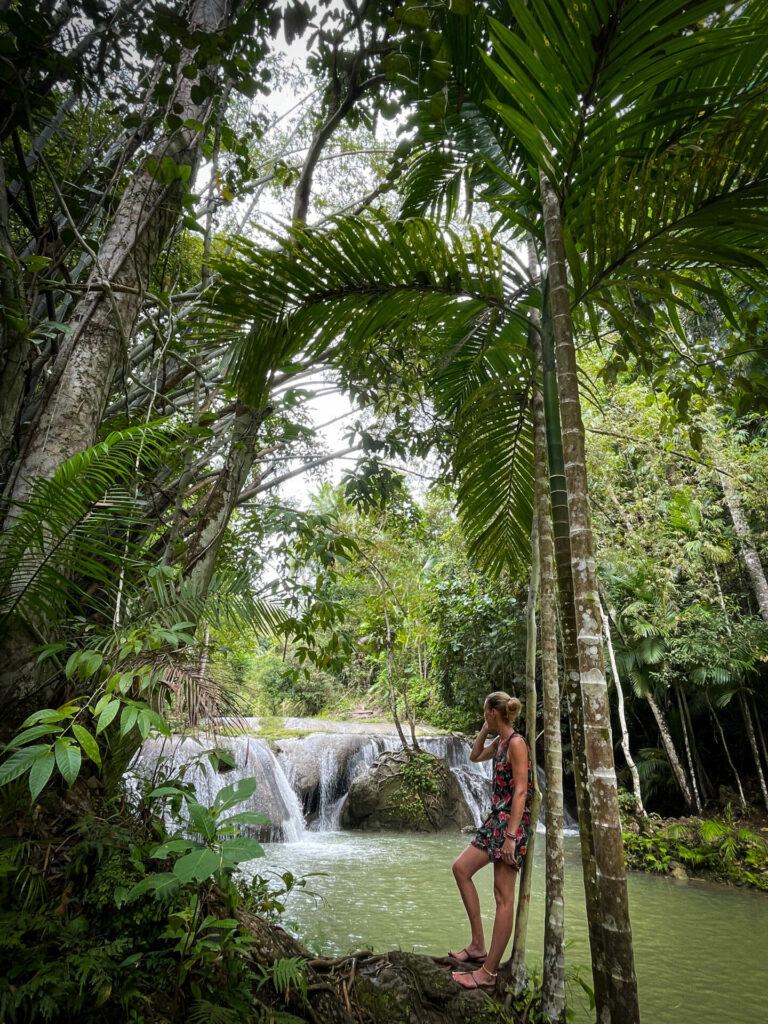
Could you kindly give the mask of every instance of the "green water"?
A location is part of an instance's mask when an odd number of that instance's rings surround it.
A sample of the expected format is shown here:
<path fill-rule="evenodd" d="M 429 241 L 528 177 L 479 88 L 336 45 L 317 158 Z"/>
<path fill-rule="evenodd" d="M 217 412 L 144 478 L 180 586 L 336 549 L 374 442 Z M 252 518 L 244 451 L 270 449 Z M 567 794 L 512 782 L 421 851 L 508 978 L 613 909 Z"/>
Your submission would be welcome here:
<path fill-rule="evenodd" d="M 289 870 L 302 877 L 318 871 L 326 874 L 308 878 L 306 890 L 294 892 L 288 899 L 286 915 L 289 929 L 316 952 L 333 955 L 365 948 L 381 952 L 396 948 L 435 955 L 464 946 L 469 939 L 462 907 L 449 866 L 466 845 L 467 837 L 451 834 L 422 836 L 393 834 L 309 833 L 300 843 L 266 845 L 266 857 L 253 865 L 262 875 Z M 764 894 L 696 882 L 680 882 L 643 874 L 629 876 L 629 897 L 643 1024 L 768 1024 L 768 898 Z M 583 977 L 591 982 L 579 853 L 576 838 L 566 839 L 566 957 L 569 968 L 580 968 Z M 543 869 L 543 836 L 539 836 L 532 895 L 528 945 L 529 968 L 540 964 L 543 941 L 544 878 Z M 492 919 L 492 873 L 489 867 L 476 876 L 489 941 Z M 569 1000 L 579 1023 L 591 1020 L 578 984 L 569 984 Z"/>

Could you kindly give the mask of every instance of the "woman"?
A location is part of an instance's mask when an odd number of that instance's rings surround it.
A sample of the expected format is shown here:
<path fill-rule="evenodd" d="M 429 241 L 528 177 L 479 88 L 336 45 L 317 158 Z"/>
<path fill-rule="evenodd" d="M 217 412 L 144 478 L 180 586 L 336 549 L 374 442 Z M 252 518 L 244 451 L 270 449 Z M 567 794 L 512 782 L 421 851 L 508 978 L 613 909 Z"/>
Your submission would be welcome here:
<path fill-rule="evenodd" d="M 485 722 L 473 745 L 469 760 L 477 762 L 494 758 L 494 776 L 491 814 L 479 829 L 471 844 L 453 864 L 453 871 L 470 922 L 471 940 L 458 954 L 452 951 L 448 954 L 457 964 L 479 963 L 477 970 L 452 972 L 453 979 L 464 988 L 494 990 L 499 964 L 511 936 L 514 919 L 514 890 L 516 878 L 525 858 L 531 829 L 531 803 L 533 784 L 529 746 L 513 724 L 521 709 L 520 700 L 498 690 L 487 697 L 484 707 Z M 490 950 L 486 952 L 478 894 L 472 878 L 474 874 L 490 862 L 494 868 L 494 892 L 496 907 Z M 496 738 L 486 745 L 486 737 L 494 734 Z"/>

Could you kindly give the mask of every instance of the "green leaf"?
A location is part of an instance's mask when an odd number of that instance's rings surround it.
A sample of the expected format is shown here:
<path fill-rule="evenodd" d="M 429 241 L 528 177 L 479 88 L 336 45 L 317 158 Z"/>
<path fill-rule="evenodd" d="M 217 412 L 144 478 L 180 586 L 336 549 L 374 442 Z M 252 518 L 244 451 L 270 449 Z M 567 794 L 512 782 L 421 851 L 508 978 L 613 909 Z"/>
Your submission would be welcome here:
<path fill-rule="evenodd" d="M 54 746 L 56 763 L 62 776 L 70 787 L 74 782 L 80 770 L 82 759 L 81 750 L 77 745 L 68 740 L 60 738 L 56 740 Z"/>
<path fill-rule="evenodd" d="M 38 760 L 52 753 L 50 746 L 41 744 L 25 748 L 16 752 L 0 766 L 0 786 L 5 785 L 22 775 Z"/>
<path fill-rule="evenodd" d="M 266 815 L 255 812 L 247 811 L 242 811 L 219 821 L 220 828 L 226 825 L 236 824 L 267 825 L 271 823 L 271 819 Z"/>
<path fill-rule="evenodd" d="M 49 749 L 46 754 L 35 760 L 30 768 L 29 785 L 32 800 L 35 801 L 51 776 L 56 760 L 54 753 Z"/>
<path fill-rule="evenodd" d="M 126 897 L 125 903 L 132 902 L 140 896 L 150 892 L 159 898 L 166 899 L 174 895 L 178 890 L 181 883 L 175 875 L 169 872 L 158 873 L 144 878 L 131 888 Z"/>
<path fill-rule="evenodd" d="M 189 882 L 193 880 L 204 881 L 211 877 L 220 867 L 220 855 L 207 848 L 201 848 L 181 857 L 174 863 L 173 874 L 183 883 Z"/>
<path fill-rule="evenodd" d="M 217 793 L 213 805 L 213 813 L 217 815 L 248 799 L 256 792 L 257 782 L 253 776 L 238 780 L 232 784 L 224 787 Z"/>
<path fill-rule="evenodd" d="M 117 714 L 120 707 L 120 701 L 113 700 L 108 702 L 98 716 L 98 722 L 96 730 L 96 736 L 109 726 Z"/>
<path fill-rule="evenodd" d="M 155 848 L 150 855 L 153 858 L 165 858 L 172 853 L 185 853 L 194 848 L 196 844 L 190 840 L 184 839 L 173 839 L 163 843 Z"/>
<path fill-rule="evenodd" d="M 120 730 L 121 737 L 126 736 L 131 730 L 136 723 L 139 713 L 139 708 L 129 705 L 123 708 L 121 715 Z"/>
<path fill-rule="evenodd" d="M 206 808 L 201 805 L 195 800 L 187 795 L 186 800 L 191 824 L 194 830 L 199 833 L 209 842 L 215 840 L 217 826 L 216 819 L 212 813 Z"/>
<path fill-rule="evenodd" d="M 264 856 L 264 851 L 260 844 L 254 839 L 249 837 L 240 836 L 224 842 L 222 846 L 222 851 L 224 859 L 233 863 L 238 863 Z"/>
<path fill-rule="evenodd" d="M 8 744 L 4 750 L 9 751 L 23 745 L 41 736 L 59 733 L 62 731 L 62 726 L 51 724 L 41 724 L 25 730 L 15 736 Z"/>
<path fill-rule="evenodd" d="M 84 727 L 75 722 L 72 727 L 73 732 L 86 756 L 100 768 L 101 766 L 101 759 L 98 744 L 93 736 Z"/>

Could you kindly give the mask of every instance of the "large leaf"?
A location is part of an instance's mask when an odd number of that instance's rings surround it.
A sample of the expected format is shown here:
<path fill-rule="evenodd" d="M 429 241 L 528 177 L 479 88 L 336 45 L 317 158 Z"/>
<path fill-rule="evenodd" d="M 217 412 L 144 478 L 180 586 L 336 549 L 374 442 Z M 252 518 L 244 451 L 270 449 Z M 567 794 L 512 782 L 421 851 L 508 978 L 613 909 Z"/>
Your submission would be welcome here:
<path fill-rule="evenodd" d="M 223 812 L 247 800 L 256 792 L 257 782 L 255 778 L 249 777 L 240 779 L 233 783 L 222 788 L 216 795 L 212 809 L 217 816 Z"/>
<path fill-rule="evenodd" d="M 211 877 L 219 868 L 221 860 L 220 855 L 207 848 L 200 848 L 180 857 L 174 864 L 173 873 L 180 882 L 185 883 L 193 880 L 204 881 Z"/>

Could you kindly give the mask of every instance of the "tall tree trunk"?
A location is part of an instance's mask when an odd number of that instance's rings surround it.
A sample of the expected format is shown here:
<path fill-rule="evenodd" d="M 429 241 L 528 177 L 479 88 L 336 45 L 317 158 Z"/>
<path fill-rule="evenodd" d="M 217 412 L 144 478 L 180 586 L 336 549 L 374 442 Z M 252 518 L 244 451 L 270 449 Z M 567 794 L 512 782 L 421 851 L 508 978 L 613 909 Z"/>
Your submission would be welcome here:
<path fill-rule="evenodd" d="M 646 814 L 642 799 L 642 795 L 638 770 L 631 753 L 628 730 L 626 722 L 623 692 L 621 681 L 618 671 L 610 630 L 610 620 L 603 610 L 602 618 L 604 630 L 617 697 L 618 712 L 622 736 L 622 748 L 632 779 L 633 792 L 636 799 L 639 813 L 644 818 Z"/>
<path fill-rule="evenodd" d="M 752 705 L 752 710 L 754 714 L 754 718 L 757 728 L 757 734 L 760 741 L 760 746 L 762 753 L 765 766 L 768 767 L 768 751 L 761 721 L 759 715 L 755 698 L 753 696 L 751 701 Z"/>
<path fill-rule="evenodd" d="M 690 740 L 691 749 L 704 803 L 714 796 L 714 789 L 699 752 L 695 731 L 692 720 L 685 690 L 681 686 L 679 690 L 683 710 Z"/>
<path fill-rule="evenodd" d="M 742 811 L 746 811 L 747 805 L 740 776 L 732 760 L 720 719 L 712 705 L 708 693 L 706 697 L 708 707 L 717 729 L 730 767 L 733 773 L 735 782 L 739 794 L 739 798 Z"/>
<path fill-rule="evenodd" d="M 545 798 L 546 861 L 545 919 L 542 988 L 542 1011 L 552 1020 L 563 1019 L 566 1007 L 565 970 L 563 806 L 562 754 L 556 634 L 554 560 L 548 481 L 548 470 L 544 400 L 540 390 L 535 387 L 533 395 L 535 502 L 538 530 L 540 577 L 541 662 L 546 793 Z M 534 337 L 534 360 L 540 362 L 540 346 Z"/>
<path fill-rule="evenodd" d="M 0 378 L 3 382 L 3 399 L 0 405 L 0 482 L 4 477 L 6 468 L 11 457 L 20 406 L 24 389 L 28 352 L 31 344 L 25 314 L 25 299 L 23 285 L 23 270 L 17 258 L 10 231 L 6 181 L 3 161 L 0 153 L 0 302 L 4 313 L 0 321 Z"/>
<path fill-rule="evenodd" d="M 674 776 L 686 805 L 690 809 L 694 809 L 694 802 L 690 787 L 684 770 L 680 762 L 668 725 L 661 709 L 650 692 L 645 695 L 658 726 L 661 740 Z"/>
<path fill-rule="evenodd" d="M 756 768 L 764 805 L 768 812 L 768 790 L 766 783 L 765 775 L 762 768 L 753 723 L 747 702 L 742 691 L 739 691 L 738 697 L 746 729 Z"/>
<path fill-rule="evenodd" d="M 702 807 L 697 778 L 693 761 L 690 743 L 689 733 L 681 699 L 680 687 L 675 684 L 675 692 L 677 700 L 688 768 L 692 789 L 695 809 L 697 814 L 702 814 Z"/>
<path fill-rule="evenodd" d="M 741 498 L 734 478 L 723 471 L 718 471 L 718 476 L 726 503 L 738 538 L 747 572 L 763 619 L 768 623 L 768 584 L 758 552 L 752 543 L 750 530 L 744 514 Z"/>
<path fill-rule="evenodd" d="M 204 131 L 184 124 L 158 141 L 151 154 L 131 177 L 121 198 L 112 223 L 97 254 L 97 260 L 89 280 L 89 290 L 76 307 L 71 321 L 72 331 L 56 358 L 39 417 L 26 440 L 15 470 L 12 494 L 15 501 L 26 496 L 35 477 L 49 477 L 67 458 L 95 443 L 114 376 L 135 326 L 149 279 L 162 247 L 182 212 L 182 202 L 199 163 Z M 203 76 L 214 79 L 215 70 L 198 71 L 189 79 L 182 72 L 194 66 L 195 50 L 183 51 L 175 88 L 169 108 L 185 122 L 207 123 L 213 102 L 209 95 L 200 100 L 198 93 Z M 231 15 L 229 0 L 195 0 L 190 11 L 189 26 L 193 32 L 213 33 L 225 27 Z"/>
<path fill-rule="evenodd" d="M 526 612 L 526 666 L 525 670 L 526 690 L 526 736 L 529 744 L 534 783 L 534 792 L 531 808 L 531 818 L 534 826 L 529 839 L 527 851 L 519 882 L 512 955 L 510 963 L 511 983 L 516 996 L 520 994 L 528 987 L 528 974 L 525 961 L 527 933 L 530 908 L 530 898 L 534 861 L 536 830 L 541 802 L 541 792 L 538 784 L 536 756 L 536 731 L 537 709 L 536 674 L 537 636 L 536 607 L 539 589 L 539 549 L 537 516 L 534 512 L 531 535 L 531 567 Z"/>
<path fill-rule="evenodd" d="M 410 750 L 402 728 L 397 709 L 397 701 L 394 683 L 393 658 L 393 641 L 389 613 L 387 605 L 387 595 L 384 582 L 375 574 L 376 581 L 380 587 L 386 634 L 386 667 L 390 708 L 395 726 L 403 748 L 406 752 Z"/>
<path fill-rule="evenodd" d="M 198 521 L 195 534 L 188 548 L 184 573 L 187 578 L 192 580 L 200 594 L 205 594 L 209 587 L 223 539 L 233 510 L 253 464 L 259 427 L 272 410 L 269 406 L 257 412 L 237 401 L 230 447 L 220 472 L 208 495 Z"/>
<path fill-rule="evenodd" d="M 540 171 L 540 180 L 549 275 L 567 490 L 574 594 L 578 634 L 580 680 L 595 856 L 598 903 L 596 910 L 603 935 L 603 961 L 592 967 L 603 976 L 597 1012 L 601 1024 L 633 1024 L 640 1019 L 627 893 L 621 825 L 611 736 L 609 708 L 602 654 L 602 627 L 588 497 L 584 432 L 581 412 L 559 198 L 546 175 Z"/>
<path fill-rule="evenodd" d="M 552 323 L 549 295 L 549 281 L 545 278 L 543 288 L 543 314 L 541 340 L 542 388 L 546 428 L 546 440 L 557 587 L 557 606 L 559 613 L 564 665 L 564 687 L 569 725 L 580 837 L 580 846 L 587 912 L 587 921 L 592 963 L 603 962 L 603 935 L 598 923 L 598 914 L 589 908 L 597 907 L 597 884 L 590 794 L 587 785 L 587 769 L 582 706 L 580 692 L 580 671 L 574 598 L 567 497 Z M 593 973 L 596 995 L 606 976 L 601 970 Z M 607 997 L 601 993 L 599 1003 L 604 1006 Z"/>

